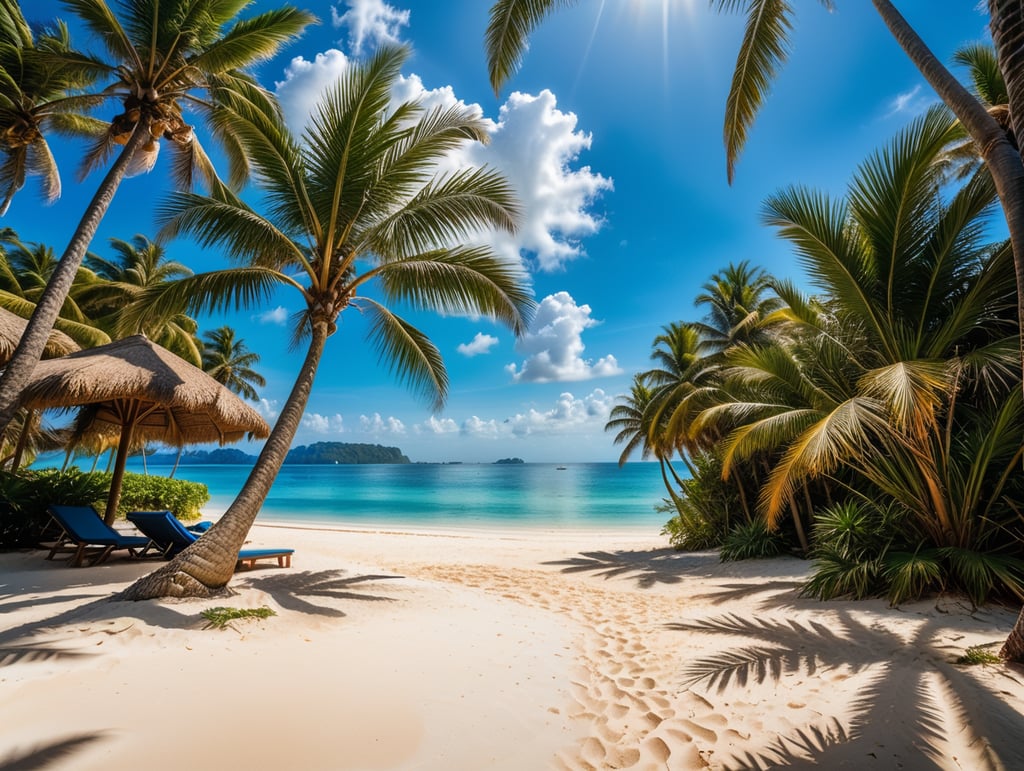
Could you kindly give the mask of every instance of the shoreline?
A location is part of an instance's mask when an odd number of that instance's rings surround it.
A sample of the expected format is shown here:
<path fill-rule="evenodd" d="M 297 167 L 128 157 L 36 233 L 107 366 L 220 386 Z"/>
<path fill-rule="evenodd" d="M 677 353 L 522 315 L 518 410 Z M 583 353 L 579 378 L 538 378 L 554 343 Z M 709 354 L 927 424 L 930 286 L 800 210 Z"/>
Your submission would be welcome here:
<path fill-rule="evenodd" d="M 116 558 L 93 568 L 74 569 L 44 560 L 42 551 L 0 554 L 0 659 L 6 729 L 0 737 L 0 765 L 72 741 L 56 768 L 114 771 L 134 768 L 143 752 L 149 768 L 220 767 L 433 771 L 567 769 L 725 769 L 812 758 L 824 767 L 980 769 L 1024 767 L 1018 729 L 1024 722 L 1024 671 L 1002 667 L 958 667 L 950 662 L 968 646 L 1001 643 L 1017 613 L 996 607 L 973 610 L 951 597 L 890 608 L 883 600 L 823 603 L 799 597 L 796 587 L 806 573 L 806 562 L 791 558 L 722 564 L 713 552 L 676 553 L 661 535 L 634 532 L 522 530 L 500 535 L 489 529 L 339 528 L 256 520 L 249 546 L 296 548 L 292 569 L 261 566 L 235 574 L 231 596 L 213 601 L 107 602 L 105 597 L 161 564 Z M 235 629 L 205 629 L 200 611 L 216 605 L 274 609 L 272 618 L 235 622 Z M 187 737 L 163 753 L 169 736 Z"/>

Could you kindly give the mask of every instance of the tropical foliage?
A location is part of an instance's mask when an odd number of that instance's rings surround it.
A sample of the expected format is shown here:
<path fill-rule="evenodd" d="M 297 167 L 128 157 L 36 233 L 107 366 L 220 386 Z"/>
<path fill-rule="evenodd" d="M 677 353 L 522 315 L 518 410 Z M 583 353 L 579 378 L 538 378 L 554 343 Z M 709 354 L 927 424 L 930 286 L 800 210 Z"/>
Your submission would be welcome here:
<path fill-rule="evenodd" d="M 90 97 L 105 103 L 112 100 L 118 111 L 107 120 L 76 114 L 74 130 L 92 135 L 92 145 L 83 155 L 81 174 L 106 165 L 110 157 L 115 157 L 39 298 L 22 341 L 0 378 L 0 431 L 4 430 L 17 409 L 19 395 L 42 354 L 47 337 L 71 289 L 78 270 L 101 221 L 123 178 L 152 168 L 162 143 L 172 150 L 170 169 L 175 184 L 188 190 L 198 178 L 212 189 L 224 186 L 186 117 L 195 114 L 219 145 L 228 161 L 228 183 L 240 186 L 249 169 L 229 116 L 233 107 L 277 110 L 275 101 L 247 70 L 271 57 L 315 19 L 310 15 L 287 5 L 246 19 L 237 19 L 248 0 L 173 0 L 156 4 L 147 0 L 124 0 L 113 11 L 104 0 L 67 0 L 66 5 L 89 33 L 106 49 L 101 57 L 91 58 L 47 44 L 45 76 L 82 65 L 100 79 Z M 0 84 L 0 109 L 4 93 L 38 89 L 37 100 L 48 100 L 50 92 L 37 85 L 40 78 L 32 68 L 9 67 Z M 20 29 L 7 0 L 0 9 L 0 25 Z M 15 125 L 25 116 L 0 110 L 0 116 Z M 33 133 L 46 128 L 46 122 L 34 114 Z M 22 31 L 22 48 L 32 47 Z M 42 152 L 43 144 L 34 143 L 36 157 Z M 54 88 L 64 88 L 66 84 L 47 81 Z"/>
<path fill-rule="evenodd" d="M 961 137 L 957 123 L 944 108 L 933 108 L 860 166 L 841 199 L 795 186 L 767 199 L 763 216 L 793 247 L 818 291 L 812 298 L 743 264 L 714 275 L 696 302 L 709 311 L 701 323 L 671 325 L 654 342 L 655 369 L 637 375 L 632 392 L 616 409 L 608 429 L 626 430 L 633 445 L 685 457 L 693 475 L 674 492 L 678 513 L 666 528 L 677 547 L 704 548 L 713 532 L 724 557 L 762 556 L 788 543 L 814 559 L 814 574 L 805 591 L 818 597 L 887 595 L 895 603 L 939 589 L 960 589 L 977 603 L 1000 593 L 1024 596 L 1021 503 L 1022 407 L 1013 261 L 1007 244 L 985 240 L 986 220 L 997 199 L 987 168 L 977 169 L 962 185 L 949 186 L 949 150 Z M 665 367 L 667 350 L 687 350 L 686 367 Z M 722 512 L 743 512 L 729 522 Z M 665 345 L 686 338 L 686 345 Z"/>

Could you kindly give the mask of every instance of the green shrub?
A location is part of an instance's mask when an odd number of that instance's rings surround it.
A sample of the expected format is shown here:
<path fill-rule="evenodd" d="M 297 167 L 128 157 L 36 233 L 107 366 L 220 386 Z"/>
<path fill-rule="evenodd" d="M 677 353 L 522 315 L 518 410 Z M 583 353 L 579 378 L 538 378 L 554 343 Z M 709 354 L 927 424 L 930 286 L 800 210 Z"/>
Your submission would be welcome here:
<path fill-rule="evenodd" d="M 125 473 L 117 514 L 122 519 L 129 511 L 152 510 L 170 510 L 180 519 L 187 521 L 198 519 L 203 505 L 207 503 L 210 497 L 207 487 L 203 484 L 184 480 L 130 473 Z"/>
<path fill-rule="evenodd" d="M 40 471 L 20 470 L 17 474 L 5 472 L 0 473 L 0 548 L 15 548 L 35 546 L 44 539 L 50 520 L 47 508 L 50 504 L 89 505 L 105 499 L 109 485 L 109 475 L 104 479 L 100 475 L 83 473 L 77 469 L 62 471 L 48 469 Z"/>
<path fill-rule="evenodd" d="M 231 622 L 236 620 L 256 618 L 263 619 L 277 615 L 271 608 L 264 606 L 248 609 L 220 606 L 202 610 L 200 614 L 207 622 L 204 628 L 215 628 L 219 629 L 234 628 Z"/>
<path fill-rule="evenodd" d="M 913 529 L 913 520 L 896 504 L 884 508 L 864 501 L 845 501 L 819 513 L 812 532 L 814 561 L 811 577 L 803 588 L 804 594 L 821 599 L 844 597 L 858 599 L 885 595 L 893 605 L 920 598 L 935 591 L 961 591 L 975 604 L 981 604 L 995 595 L 1024 597 L 1024 560 L 1014 554 L 953 547 L 937 548 Z"/>
<path fill-rule="evenodd" d="M 993 653 L 984 645 L 967 647 L 965 653 L 956 659 L 955 663 L 965 665 L 975 665 L 1002 664 L 1003 660 L 998 655 Z"/>
<path fill-rule="evenodd" d="M 672 547 L 681 550 L 701 550 L 721 545 L 733 522 L 740 519 L 745 520 L 735 482 L 722 480 L 722 461 L 715 453 L 697 453 L 692 460 L 694 474 L 692 478 L 683 480 L 675 503 L 667 499 L 659 511 L 675 514 L 663 527 L 662 534 L 668 536 Z"/>
<path fill-rule="evenodd" d="M 786 548 L 785 538 L 780 532 L 769 529 L 763 520 L 755 520 L 735 527 L 726 535 L 721 547 L 720 556 L 721 561 L 736 561 L 777 556 L 783 553 Z"/>
<path fill-rule="evenodd" d="M 715 524 L 697 507 L 689 504 L 686 498 L 678 498 L 679 506 L 668 499 L 664 499 L 663 504 L 657 507 L 657 511 L 667 513 L 676 512 L 675 516 L 668 520 L 662 529 L 661 534 L 668 536 L 671 546 L 680 551 L 697 551 L 712 548 L 721 544 L 722 536 Z"/>
<path fill-rule="evenodd" d="M 812 531 L 812 554 L 814 559 L 811 577 L 803 587 L 803 594 L 822 599 L 845 597 L 860 599 L 885 594 L 888 583 L 884 574 L 886 554 L 897 533 L 897 515 L 895 509 L 881 509 L 862 500 L 846 500 L 817 513 Z M 903 580 L 907 588 L 918 585 L 912 565 L 904 565 Z M 900 570 L 899 559 L 889 562 L 890 575 L 894 575 Z"/>
<path fill-rule="evenodd" d="M 49 469 L 35 471 L 22 469 L 16 474 L 0 472 L 0 548 L 34 547 L 46 537 L 50 519 L 47 508 L 50 504 L 92 505 L 101 515 L 105 508 L 112 475 L 108 473 L 87 473 L 74 468 L 64 471 Z M 199 518 L 201 507 L 210 499 L 206 486 L 198 483 L 155 476 L 125 473 L 117 516 L 123 518 L 127 512 L 138 510 L 170 510 L 180 519 L 187 521 Z"/>

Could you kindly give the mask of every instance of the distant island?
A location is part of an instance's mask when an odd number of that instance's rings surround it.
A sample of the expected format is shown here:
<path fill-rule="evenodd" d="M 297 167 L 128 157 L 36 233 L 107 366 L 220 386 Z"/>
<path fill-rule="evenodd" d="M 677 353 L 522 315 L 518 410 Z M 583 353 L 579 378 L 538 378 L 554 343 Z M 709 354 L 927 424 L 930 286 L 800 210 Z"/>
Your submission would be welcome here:
<path fill-rule="evenodd" d="M 309 445 L 292 448 L 286 457 L 285 463 L 312 464 L 409 464 L 410 460 L 396 447 L 388 447 L 372 444 L 354 444 L 334 442 L 320 442 Z"/>
<path fill-rule="evenodd" d="M 494 464 L 523 464 L 526 462 L 522 459 L 517 457 L 513 457 L 511 458 L 506 458 L 500 459 L 494 462 Z"/>
<path fill-rule="evenodd" d="M 320 442 L 309 445 L 291 448 L 284 462 L 288 464 L 407 464 L 411 461 L 396 447 L 386 447 L 374 444 L 330 442 Z M 201 450 L 192 450 L 182 453 L 179 465 L 253 465 L 257 457 L 234 448 L 220 448 L 211 451 Z M 177 458 L 177 453 L 156 453 L 147 457 L 147 463 L 154 465 L 173 465 Z"/>

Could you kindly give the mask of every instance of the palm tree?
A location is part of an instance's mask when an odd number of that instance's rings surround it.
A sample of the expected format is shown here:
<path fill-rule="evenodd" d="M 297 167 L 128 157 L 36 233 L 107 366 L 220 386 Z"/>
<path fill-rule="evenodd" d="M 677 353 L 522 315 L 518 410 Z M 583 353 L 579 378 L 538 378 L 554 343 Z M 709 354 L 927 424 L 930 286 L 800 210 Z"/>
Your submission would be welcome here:
<path fill-rule="evenodd" d="M 354 63 L 324 95 L 300 143 L 277 116 L 253 112 L 236 121 L 263 188 L 269 215 L 263 217 L 225 189 L 212 196 L 175 193 L 160 212 L 167 234 L 190 233 L 203 245 L 218 245 L 248 263 L 243 267 L 199 275 L 180 281 L 150 305 L 156 307 L 188 297 L 194 308 L 237 306 L 265 297 L 278 285 L 295 290 L 304 303 L 294 331 L 297 338 L 308 340 L 306 355 L 288 399 L 246 483 L 224 515 L 199 541 L 158 571 L 138 581 L 122 596 L 134 600 L 171 595 L 206 595 L 226 585 L 234 570 L 237 554 L 283 462 L 299 424 L 329 337 L 336 331 L 338 315 L 354 307 L 369 321 L 371 338 L 381 356 L 401 378 L 439 409 L 449 386 L 440 353 L 422 332 L 395 313 L 394 304 L 449 313 L 476 313 L 498 319 L 520 335 L 534 306 L 519 270 L 486 248 L 461 245 L 466 236 L 482 228 L 513 230 L 519 211 L 508 183 L 496 173 L 473 167 L 436 177 L 436 162 L 465 141 L 487 139 L 484 121 L 462 106 L 426 110 L 414 102 L 391 104 L 391 94 L 408 53 L 402 48 L 384 47 L 365 63 Z"/>
<path fill-rule="evenodd" d="M 202 354 L 202 369 L 217 381 L 235 393 L 253 402 L 260 398 L 254 386 L 264 387 L 266 383 L 265 378 L 251 368 L 261 360 L 258 354 L 249 350 L 243 339 L 235 337 L 235 330 L 227 326 L 204 332 L 205 343 Z"/>
<path fill-rule="evenodd" d="M 141 333 L 196 366 L 202 364 L 202 355 L 195 337 L 198 326 L 196 321 L 185 313 L 184 307 L 167 310 L 160 318 L 148 317 L 145 324 L 139 323 L 130 310 L 133 304 L 145 301 L 146 290 L 192 275 L 192 270 L 182 263 L 167 259 L 165 247 L 141 235 L 136 235 L 129 241 L 113 238 L 109 240 L 115 256 L 109 260 L 90 253 L 84 262 L 98 279 L 97 283 L 82 292 L 80 299 L 97 324 L 107 331 L 113 340 Z"/>
<path fill-rule="evenodd" d="M 853 469 L 879 493 L 902 506 L 929 547 L 941 549 L 960 585 L 973 593 L 971 570 L 994 577 L 1009 587 L 1019 586 L 1011 560 L 985 554 L 1014 513 L 1004 497 L 1012 470 L 1024 451 L 1018 438 L 1022 406 L 1015 357 L 1018 344 L 1010 250 L 982 243 L 983 217 L 994 201 L 994 188 L 985 168 L 947 201 L 942 194 L 946 148 L 957 127 L 944 108 L 935 108 L 912 124 L 891 145 L 864 164 L 841 202 L 796 187 L 773 196 L 766 204 L 766 217 L 795 247 L 809 274 L 826 292 L 834 324 L 816 323 L 822 333 L 795 345 L 734 350 L 724 391 L 734 395 L 708 411 L 710 417 L 730 416 L 736 424 L 724 448 L 727 464 L 773 448 L 782 452 L 761 495 L 768 521 L 777 518 L 807 478 L 831 474 L 844 467 Z"/>
<path fill-rule="evenodd" d="M 97 104 L 101 97 L 80 92 L 92 85 L 103 69 L 94 61 L 73 51 L 66 25 L 59 22 L 52 28 L 34 32 L 23 16 L 19 4 L 13 0 L 0 0 L 0 148 L 4 152 L 0 167 L 0 216 L 5 214 L 14 196 L 24 185 L 29 174 L 38 177 L 43 198 L 48 202 L 55 200 L 61 193 L 60 175 L 46 138 L 52 129 L 74 134 L 84 123 L 79 112 Z"/>
<path fill-rule="evenodd" d="M 689 431 L 689 418 L 694 396 L 712 375 L 714 368 L 706 358 L 708 345 L 696 324 L 670 323 L 654 338 L 651 357 L 657 366 L 644 372 L 642 377 L 651 387 L 649 406 L 650 414 L 647 421 L 650 434 L 648 442 L 660 450 L 659 458 L 663 457 L 678 485 L 680 480 L 668 459 L 677 450 L 692 475 L 694 470 L 689 458 L 697 448 Z"/>
<path fill-rule="evenodd" d="M 287 6 L 243 20 L 235 20 L 247 0 L 170 0 L 156 4 L 147 0 L 123 0 L 116 15 L 103 0 L 65 0 L 66 4 L 105 47 L 109 57 L 102 67 L 113 83 L 101 94 L 118 102 L 123 111 L 111 119 L 83 160 L 84 171 L 103 163 L 117 147 L 121 148 L 84 214 L 37 305 L 19 347 L 0 378 L 0 431 L 4 428 L 17 408 L 19 395 L 41 355 L 46 340 L 94 234 L 123 178 L 152 166 L 162 140 L 173 150 L 172 171 L 176 183 L 188 188 L 198 173 L 213 190 L 222 185 L 184 116 L 187 107 L 204 119 L 225 151 L 231 168 L 230 182 L 241 185 L 248 167 L 233 131 L 234 122 L 222 116 L 232 105 L 258 103 L 268 110 L 273 99 L 244 69 L 273 56 L 284 44 L 298 36 L 315 17 Z"/>
<path fill-rule="evenodd" d="M 720 352 L 740 343 L 752 345 L 768 342 L 771 326 L 780 320 L 776 314 L 784 305 L 777 296 L 765 294 L 773 291 L 771 279 L 763 270 L 756 269 L 745 260 L 737 264 L 731 264 L 721 272 L 715 274 L 702 286 L 703 291 L 695 298 L 696 305 L 708 308 L 705 320 L 696 326 L 705 339 L 705 347 Z"/>

